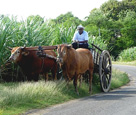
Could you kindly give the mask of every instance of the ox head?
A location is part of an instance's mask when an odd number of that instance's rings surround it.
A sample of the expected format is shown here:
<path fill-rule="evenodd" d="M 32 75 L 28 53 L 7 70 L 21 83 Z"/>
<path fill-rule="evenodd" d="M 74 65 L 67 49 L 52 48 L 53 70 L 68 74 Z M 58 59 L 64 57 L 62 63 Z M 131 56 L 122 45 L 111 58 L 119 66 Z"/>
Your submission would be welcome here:
<path fill-rule="evenodd" d="M 67 45 L 59 45 L 57 51 L 58 55 L 57 58 L 57 62 L 62 65 L 64 64 L 68 57 L 68 50 L 69 50 L 73 47 L 70 45 L 71 46 Z"/>
<path fill-rule="evenodd" d="M 11 52 L 11 56 L 9 57 L 9 61 L 10 60 L 16 63 L 23 57 L 21 56 L 26 56 L 30 53 L 27 51 L 25 51 L 25 47 L 15 47 L 13 48 L 12 48 Z"/>

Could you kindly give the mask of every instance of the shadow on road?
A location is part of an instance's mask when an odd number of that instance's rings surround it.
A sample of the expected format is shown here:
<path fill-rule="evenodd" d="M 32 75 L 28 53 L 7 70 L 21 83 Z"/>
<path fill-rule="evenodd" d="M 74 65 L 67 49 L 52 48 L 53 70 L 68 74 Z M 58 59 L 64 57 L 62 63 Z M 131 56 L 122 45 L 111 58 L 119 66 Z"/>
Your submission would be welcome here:
<path fill-rule="evenodd" d="M 131 90 L 134 88 L 130 89 L 132 88 L 127 88 L 127 90 L 121 91 L 115 91 L 103 94 L 99 95 L 92 96 L 85 98 L 81 99 L 81 101 L 84 100 L 82 101 L 87 100 L 91 100 L 89 101 L 94 100 L 102 101 L 105 100 L 121 100 L 121 99 L 130 97 L 134 97 L 135 96 L 132 96 L 136 94 L 136 90 Z"/>

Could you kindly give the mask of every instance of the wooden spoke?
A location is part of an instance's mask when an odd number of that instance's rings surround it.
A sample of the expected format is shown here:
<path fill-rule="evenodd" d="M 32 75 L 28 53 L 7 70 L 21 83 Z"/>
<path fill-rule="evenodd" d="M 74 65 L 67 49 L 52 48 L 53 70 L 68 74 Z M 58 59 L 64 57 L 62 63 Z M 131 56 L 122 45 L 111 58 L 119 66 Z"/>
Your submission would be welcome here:
<path fill-rule="evenodd" d="M 109 85 L 110 78 L 110 76 L 109 78 L 107 74 L 106 77 L 107 80 Z"/>
<path fill-rule="evenodd" d="M 103 76 L 102 76 L 104 88 L 107 88 L 107 83 L 105 75 Z"/>
<path fill-rule="evenodd" d="M 107 56 L 106 63 L 106 68 L 109 62 L 109 58 Z"/>

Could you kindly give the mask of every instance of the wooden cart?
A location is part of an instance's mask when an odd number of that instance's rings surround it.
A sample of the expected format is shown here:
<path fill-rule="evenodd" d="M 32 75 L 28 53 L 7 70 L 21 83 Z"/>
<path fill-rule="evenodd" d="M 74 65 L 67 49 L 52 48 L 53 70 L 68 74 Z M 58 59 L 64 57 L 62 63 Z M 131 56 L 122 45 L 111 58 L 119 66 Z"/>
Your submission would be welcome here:
<path fill-rule="evenodd" d="M 101 49 L 97 46 L 93 44 L 92 43 L 92 48 L 90 49 L 92 53 L 94 62 L 94 73 L 98 73 L 99 75 L 100 80 L 101 88 L 103 92 L 108 92 L 110 88 L 112 75 L 112 64 L 110 55 L 108 51 L 107 50 L 103 50 Z"/>

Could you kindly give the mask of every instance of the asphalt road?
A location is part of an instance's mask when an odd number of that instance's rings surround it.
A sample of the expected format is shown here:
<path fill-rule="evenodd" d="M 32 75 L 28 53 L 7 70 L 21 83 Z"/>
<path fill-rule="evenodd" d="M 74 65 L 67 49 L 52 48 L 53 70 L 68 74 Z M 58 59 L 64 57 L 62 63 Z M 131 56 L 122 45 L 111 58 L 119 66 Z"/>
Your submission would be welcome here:
<path fill-rule="evenodd" d="M 67 103 L 57 105 L 46 109 L 36 110 L 29 111 L 29 112 L 24 115 L 136 115 L 136 67 L 132 66 L 116 65 L 114 65 L 114 67 L 121 70 L 122 71 L 124 71 L 130 75 L 131 82 L 126 86 L 123 86 L 122 88 L 112 91 L 108 93 L 103 93 L 96 95 L 72 101 L 66 102 Z"/>

